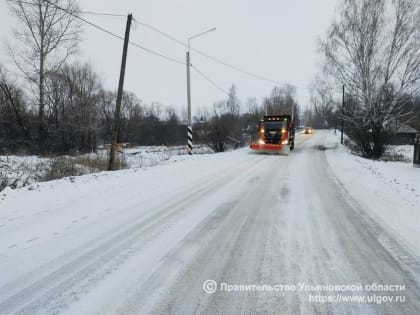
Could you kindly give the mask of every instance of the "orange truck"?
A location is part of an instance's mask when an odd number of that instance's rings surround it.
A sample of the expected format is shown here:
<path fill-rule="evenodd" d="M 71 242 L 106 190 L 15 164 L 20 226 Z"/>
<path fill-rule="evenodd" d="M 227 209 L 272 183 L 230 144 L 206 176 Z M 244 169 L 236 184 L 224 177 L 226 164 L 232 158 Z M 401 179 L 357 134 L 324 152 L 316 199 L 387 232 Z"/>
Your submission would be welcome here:
<path fill-rule="evenodd" d="M 250 149 L 256 152 L 271 153 L 282 153 L 287 154 L 294 149 L 295 131 L 294 124 L 290 115 L 271 115 L 269 116 L 264 116 L 257 126 L 257 135 L 255 140 L 251 142 Z"/>

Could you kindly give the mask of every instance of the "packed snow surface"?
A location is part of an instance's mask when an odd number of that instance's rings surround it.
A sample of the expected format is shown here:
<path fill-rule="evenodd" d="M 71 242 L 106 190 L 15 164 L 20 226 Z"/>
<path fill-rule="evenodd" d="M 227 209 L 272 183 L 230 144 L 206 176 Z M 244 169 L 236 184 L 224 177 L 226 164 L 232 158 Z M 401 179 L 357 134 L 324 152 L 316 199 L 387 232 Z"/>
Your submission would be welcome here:
<path fill-rule="evenodd" d="M 352 155 L 338 144 L 337 139 L 331 132 L 315 130 L 313 135 L 297 134 L 296 149 L 288 156 L 253 154 L 246 148 L 226 153 L 182 156 L 154 167 L 99 173 L 34 184 L 21 189 L 6 189 L 0 193 L 0 314 L 203 314 L 272 314 L 324 313 L 347 314 L 420 314 L 420 271 L 418 237 L 419 172 L 408 163 L 388 163 L 367 161 Z M 365 298 L 375 294 L 392 298 L 405 296 L 405 302 L 323 302 L 311 300 L 314 295 L 330 296 L 337 293 Z M 394 285 L 405 289 L 400 291 L 335 291 L 303 290 L 305 284 L 314 286 L 339 285 Z M 281 286 L 282 290 L 249 290 L 234 292 L 223 290 L 223 284 Z M 286 285 L 296 289 L 285 290 Z"/>

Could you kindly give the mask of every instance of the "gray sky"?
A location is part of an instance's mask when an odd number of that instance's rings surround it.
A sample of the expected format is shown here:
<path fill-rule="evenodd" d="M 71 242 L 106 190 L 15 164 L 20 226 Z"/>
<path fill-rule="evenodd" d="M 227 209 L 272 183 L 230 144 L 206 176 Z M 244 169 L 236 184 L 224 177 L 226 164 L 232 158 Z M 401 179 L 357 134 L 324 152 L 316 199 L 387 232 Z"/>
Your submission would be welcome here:
<path fill-rule="evenodd" d="M 79 4 L 82 11 L 88 11 L 123 14 L 131 12 L 137 21 L 149 24 L 185 42 L 191 36 L 213 27 L 217 30 L 192 40 L 191 46 L 228 63 L 247 71 L 281 82 L 287 82 L 300 87 L 308 87 L 317 71 L 320 58 L 317 54 L 317 39 L 325 34 L 336 10 L 337 0 L 167 0 L 140 1 L 80 0 Z M 186 66 L 171 62 L 130 46 L 128 56 L 125 89 L 135 92 L 146 104 L 154 101 L 173 106 L 179 110 L 186 108 Z M 77 59 L 90 62 L 98 73 L 107 89 L 116 90 L 118 80 L 123 42 L 97 30 L 88 25 L 84 25 L 83 41 L 80 46 L 81 54 Z M 244 101 L 249 97 L 256 96 L 259 100 L 264 96 L 269 94 L 275 84 L 256 79 L 216 63 L 192 51 L 191 56 L 191 63 L 226 91 L 233 82 L 237 86 L 238 98 Z M 138 44 L 185 63 L 185 48 L 154 31 L 137 24 L 132 28 L 130 39 Z M 214 102 L 226 98 L 224 94 L 192 70 L 191 76 L 193 113 L 201 106 L 210 108 Z M 83 17 L 119 35 L 124 35 L 126 17 L 96 16 L 85 14 Z M 0 1 L 0 23 L 2 41 L 6 37 L 15 21 L 8 11 L 6 1 Z M 303 106 L 309 102 L 308 90 L 297 88 L 298 102 Z M 7 65 L 7 56 L 2 48 L 0 62 Z"/>

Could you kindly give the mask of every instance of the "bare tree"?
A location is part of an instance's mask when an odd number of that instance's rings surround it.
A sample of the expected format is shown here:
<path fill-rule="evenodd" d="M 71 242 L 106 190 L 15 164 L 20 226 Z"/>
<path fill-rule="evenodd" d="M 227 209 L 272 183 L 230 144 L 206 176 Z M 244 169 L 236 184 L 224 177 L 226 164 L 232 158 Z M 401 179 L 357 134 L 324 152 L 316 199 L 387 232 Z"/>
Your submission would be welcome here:
<path fill-rule="evenodd" d="M 241 140 L 242 128 L 240 117 L 240 102 L 237 97 L 236 86 L 233 84 L 230 89 L 226 100 L 219 101 L 213 104 L 213 109 L 214 113 L 209 124 L 209 131 L 208 135 L 212 145 L 213 149 L 217 152 L 225 151 L 228 146 L 233 143 L 236 145 Z"/>
<path fill-rule="evenodd" d="M 146 115 L 152 117 L 157 118 L 155 119 L 160 120 L 162 119 L 163 109 L 164 105 L 158 102 L 152 102 L 150 105 L 146 106 Z"/>
<path fill-rule="evenodd" d="M 260 115 L 261 109 L 259 105 L 258 101 L 256 97 L 249 97 L 246 102 L 246 106 L 249 114 L 255 114 Z"/>
<path fill-rule="evenodd" d="M 355 133 L 355 139 L 364 155 L 378 158 L 384 153 L 386 140 L 395 131 L 396 121 L 407 120 L 406 102 L 420 90 L 420 23 L 419 12 L 420 2 L 416 0 L 343 0 L 342 10 L 339 19 L 332 24 L 328 37 L 321 45 L 321 49 L 325 57 L 325 69 L 326 73 L 333 76 L 340 84 L 344 85 L 355 106 L 350 110 L 345 111 L 345 120 Z"/>
<path fill-rule="evenodd" d="M 305 123 L 311 124 L 317 128 L 326 128 L 331 127 L 336 125 L 335 116 L 334 118 L 333 112 L 336 105 L 336 101 L 334 98 L 334 90 L 331 84 L 322 78 L 317 76 L 313 82 L 311 87 L 311 91 L 310 102 L 312 106 L 311 110 L 306 113 Z M 308 120 L 309 116 L 311 118 Z"/>
<path fill-rule="evenodd" d="M 118 142 L 124 142 L 133 141 L 135 138 L 135 134 L 138 133 L 138 130 L 141 125 L 141 121 L 143 114 L 143 109 L 141 105 L 141 101 L 134 93 L 126 90 L 123 94 L 121 108 L 120 129 L 118 132 L 117 138 Z"/>
<path fill-rule="evenodd" d="M 315 126 L 316 128 L 316 125 L 314 117 L 315 116 L 313 112 L 313 108 L 311 107 L 307 108 L 305 108 L 302 113 L 302 123 L 306 126 Z"/>
<path fill-rule="evenodd" d="M 47 73 L 57 71 L 70 56 L 76 52 L 79 39 L 80 28 L 80 24 L 74 16 L 68 13 L 77 14 L 79 10 L 75 0 L 30 0 L 9 2 L 10 11 L 17 17 L 20 27 L 14 30 L 14 36 L 19 43 L 14 45 L 9 45 L 9 50 L 16 65 L 29 81 L 36 86 L 37 96 L 36 103 L 38 106 L 38 139 L 40 144 L 43 143 L 47 135 L 45 120 L 45 82 Z"/>
<path fill-rule="evenodd" d="M 45 84 L 47 93 L 45 101 L 46 109 L 46 125 L 50 132 L 49 138 L 53 151 L 67 152 L 70 150 L 91 151 L 96 149 L 96 142 L 99 120 L 98 118 L 102 89 L 101 83 L 89 64 L 80 64 L 76 63 L 71 65 L 66 64 L 60 71 L 48 73 Z"/>
<path fill-rule="evenodd" d="M 8 125 L 15 125 L 19 127 L 25 140 L 29 140 L 29 131 L 26 123 L 24 118 L 25 112 L 25 105 L 23 99 L 23 91 L 17 87 L 14 83 L 10 82 L 3 68 L 0 65 L 0 111 L 3 121 L 8 117 L 10 121 L 8 121 Z M 10 136 L 10 131 L 5 130 Z M 15 140 L 13 136 L 11 140 Z"/>
<path fill-rule="evenodd" d="M 240 113 L 240 103 L 237 97 L 236 87 L 234 84 L 230 87 L 229 91 L 228 98 L 226 102 L 226 106 L 229 114 L 230 114 L 235 117 L 238 117 Z"/>
<path fill-rule="evenodd" d="M 298 104 L 296 100 L 296 88 L 289 84 L 286 84 L 280 87 L 274 87 L 271 92 L 270 96 L 265 98 L 263 104 L 264 109 L 266 114 L 271 115 L 292 114 L 292 110 L 293 112 L 294 120 L 297 121 L 298 119 L 299 108 Z"/>

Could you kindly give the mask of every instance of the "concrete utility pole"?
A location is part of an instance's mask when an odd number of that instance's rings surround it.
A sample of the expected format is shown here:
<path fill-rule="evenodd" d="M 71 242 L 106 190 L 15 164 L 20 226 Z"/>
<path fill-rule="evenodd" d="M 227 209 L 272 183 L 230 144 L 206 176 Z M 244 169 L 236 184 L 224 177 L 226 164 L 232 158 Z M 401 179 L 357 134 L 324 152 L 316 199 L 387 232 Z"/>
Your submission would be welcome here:
<path fill-rule="evenodd" d="M 119 83 L 117 96 L 116 103 L 116 107 L 114 115 L 114 122 L 112 132 L 112 141 L 110 151 L 109 159 L 108 170 L 113 170 L 114 166 L 116 145 L 118 138 L 118 133 L 120 125 L 120 115 L 124 81 L 126 64 L 128 46 L 129 42 L 129 38 L 130 30 L 132 19 L 132 14 L 128 14 L 125 35 L 124 42 L 122 59 L 120 73 Z"/>
<path fill-rule="evenodd" d="M 188 44 L 188 50 L 186 53 L 186 57 L 187 77 L 187 107 L 188 105 L 187 114 L 188 115 L 187 122 L 187 146 L 188 154 L 192 156 L 192 131 L 191 110 L 191 101 L 190 80 L 190 49 Z"/>
<path fill-rule="evenodd" d="M 190 77 L 190 65 L 191 67 L 190 58 L 190 40 L 194 38 L 198 37 L 212 31 L 216 30 L 216 28 L 213 28 L 195 35 L 188 38 L 188 51 L 186 52 L 186 56 L 187 78 L 187 105 L 188 107 L 187 112 L 188 116 L 187 129 L 187 146 L 188 154 L 192 156 L 192 129 L 191 108 L 191 98 Z"/>
<path fill-rule="evenodd" d="M 343 144 L 343 137 L 344 121 L 343 115 L 344 113 L 344 101 L 345 87 L 343 84 L 342 90 L 343 88 L 342 96 L 342 100 L 341 117 L 341 144 Z"/>

